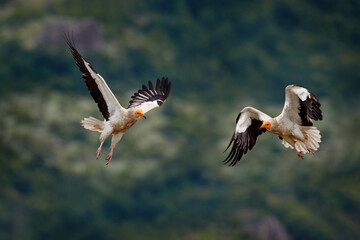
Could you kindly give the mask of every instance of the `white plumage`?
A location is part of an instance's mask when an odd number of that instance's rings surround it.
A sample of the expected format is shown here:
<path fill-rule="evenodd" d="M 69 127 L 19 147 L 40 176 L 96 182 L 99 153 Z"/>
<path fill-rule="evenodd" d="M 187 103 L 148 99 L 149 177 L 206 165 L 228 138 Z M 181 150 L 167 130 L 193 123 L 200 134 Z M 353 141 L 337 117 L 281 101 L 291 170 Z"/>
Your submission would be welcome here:
<path fill-rule="evenodd" d="M 321 105 L 316 97 L 305 88 L 298 85 L 288 85 L 285 90 L 285 103 L 282 111 L 279 116 L 272 118 L 266 114 L 252 107 L 246 107 L 242 109 L 237 118 L 235 131 L 226 150 L 233 144 L 228 157 L 223 161 L 231 166 L 235 165 L 247 151 L 253 148 L 259 135 L 266 131 L 278 135 L 285 147 L 294 149 L 299 158 L 303 158 L 301 154 L 310 152 L 312 153 L 318 149 L 321 138 L 320 132 L 313 124 L 311 120 L 322 120 L 322 113 L 320 109 Z"/>
<path fill-rule="evenodd" d="M 157 79 L 155 87 L 153 85 L 151 81 L 149 81 L 149 87 L 143 85 L 141 89 L 132 96 L 128 107 L 126 108 L 122 107 L 108 86 L 105 81 L 79 53 L 70 39 L 69 36 L 65 36 L 65 40 L 73 57 L 81 72 L 85 82 L 91 95 L 97 104 L 100 111 L 104 117 L 103 121 L 97 119 L 93 117 L 86 118 L 81 121 L 83 127 L 88 130 L 101 132 L 100 137 L 100 145 L 96 153 L 98 159 L 104 142 L 111 134 L 112 136 L 110 153 L 107 156 L 107 164 L 111 161 L 114 149 L 116 145 L 121 139 L 124 133 L 132 126 L 136 123 L 139 117 L 143 117 L 146 118 L 144 114 L 154 108 L 161 106 L 170 94 L 171 84 L 167 78 Z"/>

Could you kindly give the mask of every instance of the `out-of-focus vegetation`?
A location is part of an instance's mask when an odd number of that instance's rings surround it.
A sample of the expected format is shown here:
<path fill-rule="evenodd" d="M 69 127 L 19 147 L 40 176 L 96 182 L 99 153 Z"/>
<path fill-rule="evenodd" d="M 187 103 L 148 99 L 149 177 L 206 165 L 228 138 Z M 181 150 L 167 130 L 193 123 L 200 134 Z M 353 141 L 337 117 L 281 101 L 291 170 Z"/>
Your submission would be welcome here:
<path fill-rule="evenodd" d="M 360 239 L 360 143 L 357 125 L 360 119 L 360 105 L 358 93 L 360 85 L 360 1 L 181 1 L 49 0 L 11 0 L 0 2 L 0 127 L 0 239 L 226 239 Z M 322 132 L 322 142 L 319 151 L 301 160 L 290 150 L 283 147 L 275 135 L 265 134 L 260 137 L 256 146 L 232 169 L 220 162 L 227 156 L 222 152 L 227 145 L 235 126 L 235 118 L 243 106 L 251 105 L 275 116 L 282 110 L 285 86 L 294 83 L 307 87 L 321 100 L 324 120 L 315 124 Z M 85 131 L 78 122 L 85 116 L 101 116 L 86 89 L 79 72 L 62 39 L 63 31 L 73 32 L 78 48 L 83 55 L 106 80 L 121 103 L 126 107 L 132 93 L 146 81 L 166 76 L 174 83 L 171 95 L 166 104 L 148 114 L 148 119 L 139 121 L 124 137 L 117 147 L 111 165 L 105 166 L 106 147 L 99 161 L 94 158 L 99 143 L 97 133 Z"/>

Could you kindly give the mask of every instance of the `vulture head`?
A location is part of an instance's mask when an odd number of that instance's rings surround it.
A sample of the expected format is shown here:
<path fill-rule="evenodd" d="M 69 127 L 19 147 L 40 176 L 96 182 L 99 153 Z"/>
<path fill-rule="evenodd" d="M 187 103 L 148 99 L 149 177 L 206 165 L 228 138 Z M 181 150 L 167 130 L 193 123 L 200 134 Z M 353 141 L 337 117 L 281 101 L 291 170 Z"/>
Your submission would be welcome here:
<path fill-rule="evenodd" d="M 143 117 L 146 119 L 146 117 L 143 112 L 143 110 L 136 110 L 135 114 L 136 118 Z"/>
<path fill-rule="evenodd" d="M 268 121 L 264 121 L 262 125 L 261 124 L 261 128 L 266 128 L 264 129 L 270 130 L 271 126 L 271 123 Z"/>

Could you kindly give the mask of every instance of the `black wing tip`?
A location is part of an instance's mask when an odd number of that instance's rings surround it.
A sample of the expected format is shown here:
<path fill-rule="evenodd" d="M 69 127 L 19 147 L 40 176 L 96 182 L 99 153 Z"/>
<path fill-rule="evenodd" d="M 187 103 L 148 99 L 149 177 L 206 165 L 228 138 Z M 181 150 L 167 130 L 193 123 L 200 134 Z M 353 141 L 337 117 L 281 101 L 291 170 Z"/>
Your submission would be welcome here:
<path fill-rule="evenodd" d="M 321 108 L 320 110 L 321 105 L 318 99 L 315 95 L 310 92 L 310 96 L 312 101 L 311 102 L 311 103 L 315 117 L 314 115 L 315 118 L 313 118 L 315 121 L 320 120 L 324 119 L 323 118 Z"/>
<path fill-rule="evenodd" d="M 228 167 L 233 167 L 240 161 L 242 157 L 246 152 L 245 152 L 241 149 L 234 143 L 232 148 L 229 154 L 226 159 L 223 160 L 223 164 L 226 165 L 230 166 Z"/>
<path fill-rule="evenodd" d="M 83 73 L 82 76 L 87 86 L 89 92 L 92 97 L 97 104 L 99 110 L 102 114 L 105 119 L 108 120 L 110 116 L 107 105 L 95 81 L 91 76 L 90 72 L 88 70 L 85 65 L 85 61 L 75 47 L 75 43 L 74 36 L 73 32 L 70 33 L 69 31 L 64 31 L 62 34 L 64 40 L 67 45 L 69 50 L 73 57 L 80 71 Z M 96 73 L 95 69 L 89 64 L 87 65 Z"/>
<path fill-rule="evenodd" d="M 160 83 L 160 88 L 163 93 L 164 93 L 164 97 L 167 98 L 170 94 L 172 84 L 171 81 L 168 80 L 168 77 L 162 77 Z M 160 80 L 159 78 L 158 80 Z"/>
<path fill-rule="evenodd" d="M 131 98 L 128 108 L 129 108 L 141 105 L 143 102 L 152 101 L 158 100 L 158 104 L 160 107 L 164 101 L 167 99 L 170 93 L 171 86 L 171 82 L 169 81 L 167 77 L 162 77 L 161 79 L 159 78 L 156 79 L 155 87 L 154 89 L 154 84 L 149 79 L 147 87 L 144 83 L 142 86 L 142 89 L 138 90 Z M 146 97 L 142 97 L 138 95 L 141 94 L 145 96 Z M 160 105 L 159 103 L 160 101 L 161 103 Z"/>
<path fill-rule="evenodd" d="M 320 110 L 321 105 L 317 97 L 311 92 L 308 89 L 301 85 L 297 84 L 293 84 L 293 86 L 299 87 L 303 88 L 307 90 L 309 94 L 309 96 L 304 100 L 303 101 L 299 98 L 300 103 L 299 114 L 302 122 L 302 126 L 313 126 L 313 124 L 311 120 L 316 120 L 314 121 L 322 120 L 323 118 L 321 108 Z"/>
<path fill-rule="evenodd" d="M 70 50 L 71 53 L 73 53 L 73 51 L 76 51 L 76 47 L 74 34 L 73 32 L 65 31 L 65 29 L 62 33 L 62 37 L 64 41 L 67 45 L 69 50 Z"/>
<path fill-rule="evenodd" d="M 229 155 L 223 160 L 223 164 L 228 166 L 231 167 L 235 166 L 238 161 L 240 161 L 243 154 L 244 153 L 242 147 L 241 149 L 241 144 L 238 140 L 238 135 L 237 137 L 235 131 L 233 135 L 231 138 L 230 142 L 224 152 L 226 152 L 232 144 L 232 146 Z"/>
<path fill-rule="evenodd" d="M 148 89 L 153 90 L 154 90 L 152 82 L 149 80 L 148 83 L 149 86 Z"/>
<path fill-rule="evenodd" d="M 235 131 L 233 135 L 234 136 L 232 136 L 230 141 L 228 145 L 224 151 L 222 152 L 224 153 L 228 150 L 235 138 Z"/>
<path fill-rule="evenodd" d="M 245 132 L 239 133 L 234 132 L 233 136 L 232 137 L 228 146 L 224 152 L 232 145 L 231 151 L 225 160 L 223 160 L 224 164 L 228 164 L 228 166 L 235 166 L 236 163 L 240 161 L 243 155 L 244 155 L 254 147 L 256 143 L 257 137 L 263 133 L 267 131 L 266 130 L 261 128 L 262 122 L 261 120 L 253 119 L 252 120 L 251 125 L 247 128 Z"/>
<path fill-rule="evenodd" d="M 320 110 L 321 105 L 319 101 L 316 96 L 309 91 L 310 96 L 304 101 L 304 103 L 306 107 L 306 114 L 308 117 L 308 118 L 316 121 L 324 119 L 323 118 L 322 113 L 321 108 Z"/>
<path fill-rule="evenodd" d="M 170 95 L 172 83 L 170 81 L 167 86 L 169 86 L 167 88 L 166 97 L 168 97 Z"/>

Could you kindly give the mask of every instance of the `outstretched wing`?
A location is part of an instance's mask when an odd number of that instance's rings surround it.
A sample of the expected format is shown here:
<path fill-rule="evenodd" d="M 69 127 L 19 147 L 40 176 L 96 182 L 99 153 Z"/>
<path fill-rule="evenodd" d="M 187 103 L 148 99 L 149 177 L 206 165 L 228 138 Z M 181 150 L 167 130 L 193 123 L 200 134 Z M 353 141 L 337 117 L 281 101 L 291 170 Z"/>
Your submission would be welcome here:
<path fill-rule="evenodd" d="M 108 86 L 105 81 L 94 69 L 79 53 L 75 47 L 73 42 L 68 35 L 65 35 L 64 38 L 67 45 L 80 71 L 83 73 L 82 76 L 86 84 L 91 95 L 97 104 L 100 111 L 106 120 L 109 120 L 109 117 L 113 115 L 117 110 L 124 110 L 117 100 L 116 98 Z"/>
<path fill-rule="evenodd" d="M 279 115 L 278 119 L 282 120 L 287 119 L 296 123 L 302 126 L 313 126 L 311 119 L 316 120 L 322 120 L 322 113 L 320 107 L 321 105 L 316 97 L 304 87 L 297 85 L 288 85 L 285 90 L 285 102 L 284 107 L 281 114 Z"/>
<path fill-rule="evenodd" d="M 228 146 L 225 151 L 232 145 L 231 151 L 227 157 L 224 161 L 225 164 L 229 164 L 229 166 L 234 166 L 248 150 L 251 150 L 254 146 L 259 135 L 260 135 L 267 130 L 260 128 L 263 122 L 269 120 L 271 117 L 264 113 L 254 108 L 250 107 L 245 107 L 239 114 L 236 120 L 236 128 Z"/>
<path fill-rule="evenodd" d="M 145 113 L 153 109 L 153 108 L 161 106 L 169 96 L 171 88 L 171 82 L 168 81 L 168 78 L 163 77 L 161 80 L 157 78 L 155 89 L 151 81 L 148 82 L 149 86 L 149 87 L 143 85 L 141 89 L 132 96 L 132 100 L 129 101 L 130 104 L 129 104 L 128 108 L 133 108 L 135 107 L 142 110 Z"/>

